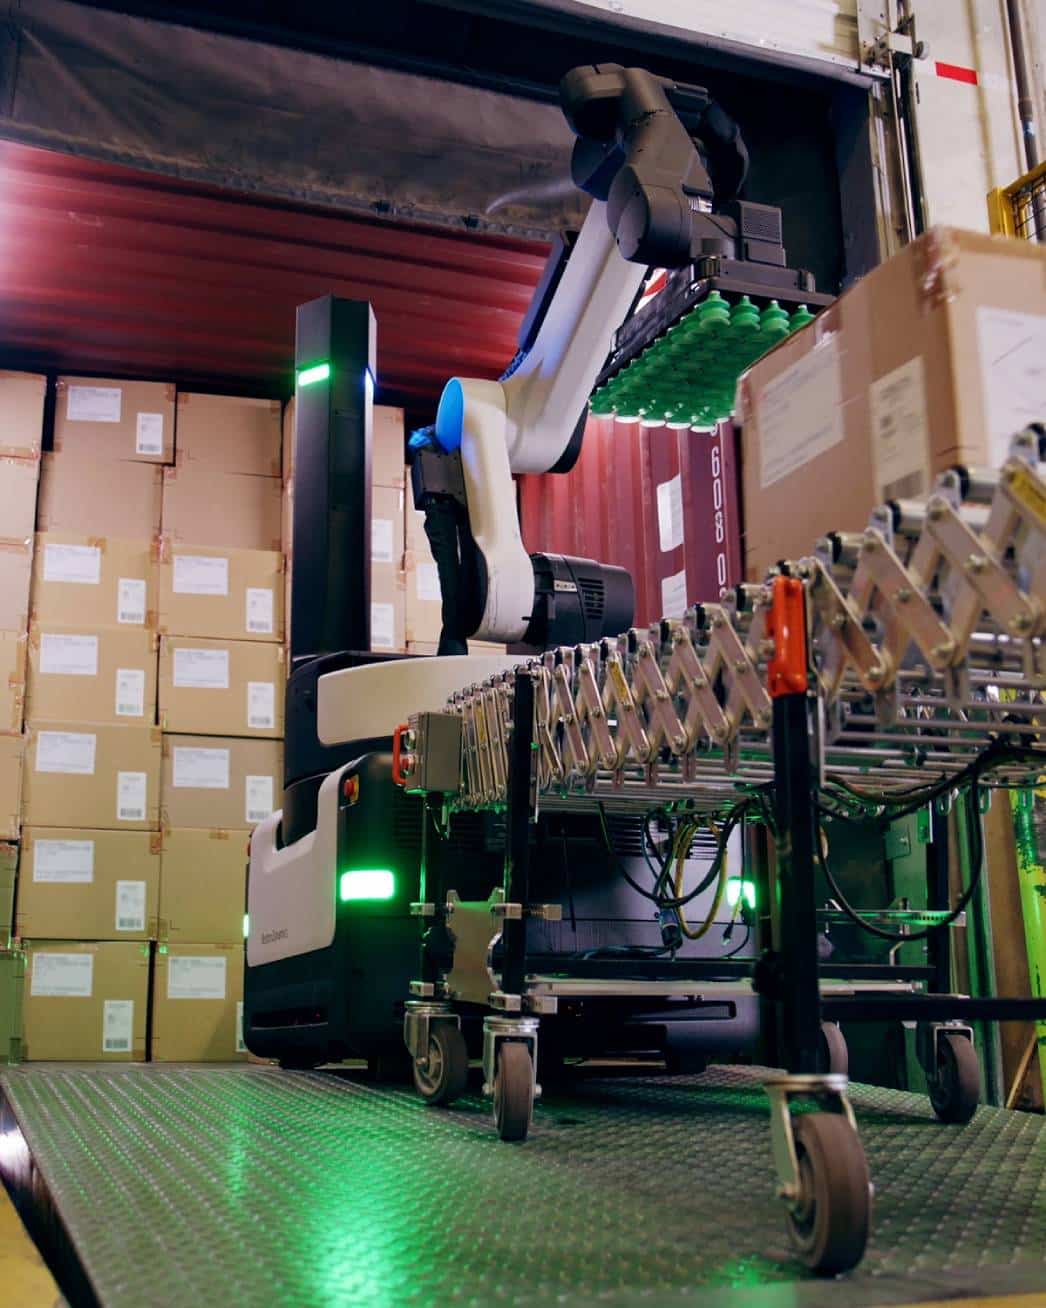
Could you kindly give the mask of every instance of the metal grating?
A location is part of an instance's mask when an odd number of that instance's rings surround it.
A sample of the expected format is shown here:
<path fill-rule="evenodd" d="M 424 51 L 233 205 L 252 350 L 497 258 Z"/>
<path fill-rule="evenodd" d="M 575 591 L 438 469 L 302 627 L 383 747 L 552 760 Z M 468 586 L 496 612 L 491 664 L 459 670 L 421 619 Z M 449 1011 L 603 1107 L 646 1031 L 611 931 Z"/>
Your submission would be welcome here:
<path fill-rule="evenodd" d="M 1046 174 L 1040 173 L 1018 189 L 1011 198 L 1014 216 L 1015 235 L 1022 239 L 1041 241 L 1046 241 Z"/>
<path fill-rule="evenodd" d="M 5 1072 L 1 1082 L 47 1188 L 103 1305 L 357 1305 L 498 1304 L 529 1308 L 551 1303 L 762 1304 L 760 1286 L 793 1282 L 789 1305 L 837 1303 L 868 1305 L 944 1296 L 945 1289 L 1046 1289 L 1046 1120 L 984 1107 L 966 1129 L 941 1126 L 920 1096 L 858 1086 L 853 1096 L 877 1192 L 874 1238 L 861 1271 L 834 1287 L 808 1281 L 790 1254 L 773 1188 L 767 1104 L 755 1069 L 717 1068 L 699 1078 L 591 1076 L 540 1105 L 531 1139 L 523 1148 L 497 1144 L 485 1102 L 469 1097 L 452 1111 L 427 1109 L 409 1090 L 379 1089 L 335 1073 L 293 1074 L 258 1068 L 24 1068 Z"/>

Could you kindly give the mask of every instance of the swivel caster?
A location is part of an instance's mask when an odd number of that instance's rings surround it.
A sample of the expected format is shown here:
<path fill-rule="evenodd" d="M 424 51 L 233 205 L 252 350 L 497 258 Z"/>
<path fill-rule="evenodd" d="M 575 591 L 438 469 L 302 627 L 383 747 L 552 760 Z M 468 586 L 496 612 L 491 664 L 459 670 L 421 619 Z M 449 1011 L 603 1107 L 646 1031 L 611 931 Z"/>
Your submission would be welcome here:
<path fill-rule="evenodd" d="M 534 1068 L 530 1052 L 525 1044 L 501 1041 L 498 1051 L 493 1096 L 495 1125 L 500 1139 L 507 1142 L 521 1142 L 526 1139 L 532 1117 L 534 1098 Z"/>
<path fill-rule="evenodd" d="M 980 1099 L 980 1066 L 972 1040 L 965 1035 L 943 1031 L 938 1033 L 936 1056 L 935 1075 L 929 1078 L 929 1098 L 935 1113 L 940 1120 L 947 1123 L 964 1124 L 973 1118 Z"/>
<path fill-rule="evenodd" d="M 413 1063 L 413 1078 L 415 1087 L 426 1102 L 435 1105 L 448 1105 L 463 1094 L 467 1086 L 468 1070 L 468 1054 L 465 1040 L 459 1028 L 448 1022 L 437 1022 L 430 1025 L 427 1057 L 415 1059 Z"/>
<path fill-rule="evenodd" d="M 837 1022 L 822 1021 L 820 1025 L 821 1035 L 818 1061 L 819 1069 L 823 1072 L 848 1076 L 848 1049 L 846 1041 Z"/>
<path fill-rule="evenodd" d="M 866 1159 L 846 1092 L 846 1078 L 838 1074 L 778 1076 L 764 1084 L 771 1102 L 771 1132 L 774 1156 L 780 1182 L 779 1195 L 787 1205 L 786 1221 L 791 1239 L 801 1260 L 812 1272 L 830 1276 L 851 1270 L 862 1258 L 870 1231 L 872 1190 Z M 791 1097 L 817 1100 L 825 1111 L 804 1113 L 793 1121 L 789 1106 Z"/>

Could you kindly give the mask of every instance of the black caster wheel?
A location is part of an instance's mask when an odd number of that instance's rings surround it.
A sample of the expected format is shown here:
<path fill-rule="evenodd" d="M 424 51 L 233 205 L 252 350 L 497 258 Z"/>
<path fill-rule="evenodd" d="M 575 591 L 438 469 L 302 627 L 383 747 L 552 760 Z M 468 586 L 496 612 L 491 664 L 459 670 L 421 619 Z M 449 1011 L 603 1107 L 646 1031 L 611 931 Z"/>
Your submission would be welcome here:
<path fill-rule="evenodd" d="M 416 1061 L 413 1065 L 413 1076 L 415 1087 L 426 1102 L 436 1105 L 448 1105 L 465 1092 L 468 1075 L 468 1056 L 466 1043 L 460 1029 L 449 1023 L 437 1023 L 430 1032 L 427 1066 L 423 1070 Z"/>
<path fill-rule="evenodd" d="M 794 1137 L 799 1170 L 800 1193 L 797 1204 L 787 1215 L 790 1235 L 804 1264 L 819 1275 L 833 1275 L 852 1270 L 863 1256 L 870 1228 L 871 1196 L 867 1163 L 859 1137 L 845 1116 L 825 1112 L 804 1114 L 794 1120 Z"/>
<path fill-rule="evenodd" d="M 964 1035 L 941 1032 L 938 1037 L 936 1077 L 930 1082 L 929 1095 L 934 1112 L 941 1121 L 956 1124 L 966 1123 L 974 1116 L 980 1097 L 980 1066 L 972 1041 Z"/>
<path fill-rule="evenodd" d="M 822 1073 L 848 1075 L 848 1047 L 840 1028 L 837 1023 L 824 1021 L 820 1025 L 821 1035 L 818 1059 L 818 1070 Z"/>
<path fill-rule="evenodd" d="M 518 1042 L 503 1041 L 498 1045 L 497 1066 L 494 1083 L 494 1117 L 499 1139 L 508 1142 L 522 1142 L 527 1138 L 532 1114 L 534 1095 L 533 1069 L 531 1053 L 526 1045 Z"/>

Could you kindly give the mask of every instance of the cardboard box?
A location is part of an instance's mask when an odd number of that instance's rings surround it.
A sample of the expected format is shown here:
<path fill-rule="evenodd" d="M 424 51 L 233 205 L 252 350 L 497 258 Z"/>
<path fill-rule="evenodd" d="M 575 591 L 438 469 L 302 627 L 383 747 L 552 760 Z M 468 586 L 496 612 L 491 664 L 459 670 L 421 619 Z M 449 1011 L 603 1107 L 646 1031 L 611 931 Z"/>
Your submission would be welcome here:
<path fill-rule="evenodd" d="M 156 720 L 157 634 L 144 628 L 62 626 L 50 623 L 34 623 L 30 630 L 26 716 L 35 723 L 75 721 L 153 726 Z"/>
<path fill-rule="evenodd" d="M 281 456 L 282 436 L 281 424 L 282 404 L 277 400 L 201 394 L 179 391 L 177 398 L 177 465 L 189 467 L 200 466 L 223 472 L 280 478 L 282 470 Z"/>
<path fill-rule="evenodd" d="M 50 533 L 62 532 L 127 539 L 149 540 L 159 532 L 162 491 L 162 469 L 142 463 L 125 461 L 106 462 L 79 453 L 44 453 L 42 460 L 39 505 L 36 525 L 39 531 Z"/>
<path fill-rule="evenodd" d="M 26 663 L 28 636 L 18 632 L 0 631 L 0 732 L 20 734 L 23 726 L 26 685 Z"/>
<path fill-rule="evenodd" d="M 281 550 L 281 484 L 278 478 L 218 472 L 212 468 L 196 464 L 164 470 L 162 525 L 164 534 L 176 543 L 254 550 Z"/>
<path fill-rule="evenodd" d="M 26 739 L 22 735 L 0 735 L 0 840 L 17 840 L 19 835 L 22 800 L 24 760 Z"/>
<path fill-rule="evenodd" d="M 283 733 L 285 656 L 282 646 L 250 641 L 221 641 L 190 637 L 163 636 L 160 648 L 159 691 L 160 718 L 164 731 L 184 734 L 281 738 Z"/>
<path fill-rule="evenodd" d="M 22 633 L 27 630 L 29 617 L 33 543 L 31 538 L 21 541 L 8 541 L 0 539 L 0 629 Z"/>
<path fill-rule="evenodd" d="M 177 943 L 194 942 L 242 946 L 246 893 L 246 841 L 242 832 L 174 828 L 163 833 L 162 841 L 159 939 Z"/>
<path fill-rule="evenodd" d="M 0 950 L 9 948 L 14 925 L 14 902 L 19 853 L 19 846 L 13 843 L 0 843 Z M 0 1054 L 2 1054 L 2 1043 L 0 1043 Z"/>
<path fill-rule="evenodd" d="M 243 1061 L 247 1052 L 242 1040 L 243 950 L 242 940 L 234 944 L 180 943 L 162 944 L 157 948 L 153 979 L 152 1060 L 159 1062 Z"/>
<path fill-rule="evenodd" d="M 403 489 L 405 484 L 406 443 L 403 408 L 374 405 L 372 425 L 372 486 Z"/>
<path fill-rule="evenodd" d="M 372 489 L 371 646 L 374 650 L 402 651 L 405 647 L 405 578 L 402 570 L 404 551 L 404 492 L 400 489 L 374 485 Z"/>
<path fill-rule="evenodd" d="M 0 459 L 0 536 L 5 540 L 23 542 L 31 538 L 35 528 L 37 507 L 37 492 L 40 475 L 40 460 L 4 457 Z"/>
<path fill-rule="evenodd" d="M 289 559 L 293 551 L 293 535 L 294 487 L 292 479 L 284 483 L 281 499 L 281 536 L 284 555 Z"/>
<path fill-rule="evenodd" d="M 24 1056 L 27 1061 L 144 1061 L 146 1054 L 146 1031 L 149 990 L 149 943 L 127 941 L 105 942 L 40 939 L 26 942 L 26 972 L 24 1010 Z"/>
<path fill-rule="evenodd" d="M 113 830 L 159 830 L 159 789 L 162 735 L 154 727 L 74 723 L 28 723 L 22 804 L 24 821 L 29 826 L 72 827 Z M 0 751 L 6 741 L 18 738 L 0 736 Z"/>
<path fill-rule="evenodd" d="M 21 938 L 121 940 L 147 940 L 157 936 L 160 880 L 160 837 L 154 832 L 25 827 L 22 834 L 22 852 L 16 916 L 16 934 Z"/>
<path fill-rule="evenodd" d="M 165 735 L 163 739 L 163 759 L 161 781 L 161 821 L 164 828 L 188 828 L 248 831 L 281 805 L 283 780 L 283 748 L 282 741 L 209 736 Z"/>
<path fill-rule="evenodd" d="M 160 549 L 160 630 L 165 634 L 247 640 L 280 643 L 284 636 L 284 556 L 278 552 L 174 544 L 163 540 Z"/>
<path fill-rule="evenodd" d="M 438 642 L 442 627 L 442 601 L 437 567 L 432 555 L 424 529 L 424 513 L 414 509 L 408 504 L 406 512 L 406 528 L 404 561 L 405 581 L 405 636 L 408 647 L 415 642 Z"/>
<path fill-rule="evenodd" d="M 42 375 L 5 371 L 0 370 L 0 456 L 35 460 L 40 458 L 46 390 L 46 377 Z"/>
<path fill-rule="evenodd" d="M 756 579 L 778 560 L 811 554 L 819 537 L 831 530 L 863 531 L 872 508 L 885 500 L 915 497 L 927 490 L 938 473 L 955 464 L 1001 465 L 1011 439 L 1028 422 L 1046 414 L 1046 248 L 1033 243 L 935 227 L 862 279 L 806 327 L 753 365 L 738 382 L 738 413 L 743 426 L 743 490 L 747 576 Z"/>
<path fill-rule="evenodd" d="M 296 399 L 293 395 L 284 407 L 282 423 L 282 478 L 286 482 L 292 479 L 294 461 L 294 434 L 296 403 Z"/>
<path fill-rule="evenodd" d="M 25 967 L 25 955 L 21 950 L 0 950 L 0 1064 L 16 1064 L 22 1061 L 22 1039 Z"/>
<path fill-rule="evenodd" d="M 175 387 L 169 383 L 74 377 L 61 377 L 57 379 L 54 430 L 54 449 L 58 452 L 69 450 L 78 455 L 88 455 L 96 461 L 128 461 L 170 464 L 174 458 Z"/>
<path fill-rule="evenodd" d="M 109 627 L 155 628 L 157 621 L 157 563 L 154 542 L 62 532 L 38 533 L 33 561 L 31 617 L 35 623 L 80 624 L 94 628 Z"/>

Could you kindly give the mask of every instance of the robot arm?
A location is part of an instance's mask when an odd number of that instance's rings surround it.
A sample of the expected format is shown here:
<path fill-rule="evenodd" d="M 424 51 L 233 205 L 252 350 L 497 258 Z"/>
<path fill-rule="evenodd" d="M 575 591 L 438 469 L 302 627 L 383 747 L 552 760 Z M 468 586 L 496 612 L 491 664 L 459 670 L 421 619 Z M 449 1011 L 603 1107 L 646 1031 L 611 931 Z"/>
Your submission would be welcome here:
<path fill-rule="evenodd" d="M 713 184 L 681 114 L 718 145 L 709 154 L 735 190 L 748 163 L 736 129 L 699 88 L 680 87 L 641 70 L 605 65 L 572 70 L 560 86 L 563 109 L 577 137 L 572 164 L 574 180 L 595 198 L 565 265 L 545 280 L 537 313 L 528 315 L 524 343 L 512 369 L 500 381 L 454 378 L 447 384 L 440 401 L 434 436 L 443 453 L 459 454 L 469 529 L 479 554 L 484 609 L 475 636 L 488 641 L 537 644 L 596 638 L 626 628 L 632 618 L 631 584 L 625 573 L 587 561 L 528 555 L 521 539 L 513 474 L 568 470 L 576 458 L 590 394 L 610 351 L 614 333 L 637 300 L 650 265 L 676 267 L 692 259 L 696 241 L 707 246 Z M 557 595 L 576 620 L 548 630 Z M 598 631 L 582 618 L 599 609 Z M 724 226 L 717 226 L 711 236 L 728 239 Z M 598 593 L 599 604 L 582 602 Z"/>

